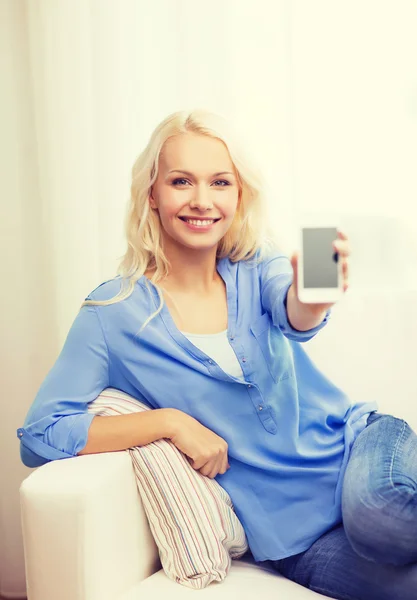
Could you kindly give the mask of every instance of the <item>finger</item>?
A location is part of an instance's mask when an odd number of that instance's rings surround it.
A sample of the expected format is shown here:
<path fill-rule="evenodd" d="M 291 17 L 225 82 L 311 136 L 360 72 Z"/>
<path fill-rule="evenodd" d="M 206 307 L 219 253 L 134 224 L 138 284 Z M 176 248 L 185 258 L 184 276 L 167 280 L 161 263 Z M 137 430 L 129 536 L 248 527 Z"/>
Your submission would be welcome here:
<path fill-rule="evenodd" d="M 292 268 L 294 268 L 293 269 L 295 273 L 297 269 L 298 259 L 298 255 L 297 253 L 293 253 L 290 260 Z"/>
<path fill-rule="evenodd" d="M 186 458 L 192 467 L 195 469 L 194 462 L 194 461 L 190 456 L 186 455 L 185 456 Z"/>
<path fill-rule="evenodd" d="M 218 457 L 217 459 L 212 459 L 209 464 L 211 465 L 211 468 L 208 473 L 208 477 L 212 479 L 218 474 L 220 466 Z"/>
<path fill-rule="evenodd" d="M 341 269 L 342 269 L 343 285 L 342 283 L 343 291 L 345 293 L 349 286 L 349 273 L 350 269 L 349 260 L 345 258 L 342 262 Z"/>
<path fill-rule="evenodd" d="M 214 466 L 209 476 L 213 479 L 222 471 L 223 461 L 223 457 L 219 457 L 215 462 Z"/>
<path fill-rule="evenodd" d="M 293 271 L 293 281 L 294 289 L 297 291 L 298 268 L 298 253 L 296 252 L 292 254 L 291 260 L 291 264 Z"/>
<path fill-rule="evenodd" d="M 217 458 L 213 458 L 206 463 L 203 468 L 204 470 L 204 474 L 210 478 L 213 479 L 218 473 L 221 465 L 219 457 L 215 457 Z M 202 469 L 201 472 L 203 472 Z"/>
<path fill-rule="evenodd" d="M 218 467 L 218 474 L 224 474 L 230 467 L 230 465 L 228 459 L 228 454 L 226 451 L 220 458 L 219 464 Z"/>
<path fill-rule="evenodd" d="M 337 229 L 337 234 L 339 239 L 344 240 L 348 240 L 348 236 L 343 232 L 341 230 Z"/>
<path fill-rule="evenodd" d="M 230 467 L 228 460 L 227 452 L 223 457 L 221 464 L 221 467 L 219 471 L 220 474 L 224 474 Z"/>
<path fill-rule="evenodd" d="M 211 473 L 213 470 L 213 466 L 212 461 L 208 461 L 208 462 L 204 464 L 201 468 L 197 469 L 202 475 L 209 477 Z"/>
<path fill-rule="evenodd" d="M 204 459 L 200 457 L 200 458 L 195 460 L 190 457 L 187 456 L 188 459 L 193 469 L 198 471 L 203 468 L 206 464 L 205 462 L 204 464 Z"/>
<path fill-rule="evenodd" d="M 349 242 L 336 240 L 332 242 L 333 249 L 334 248 L 341 256 L 346 257 L 350 256 L 351 252 L 351 250 Z"/>

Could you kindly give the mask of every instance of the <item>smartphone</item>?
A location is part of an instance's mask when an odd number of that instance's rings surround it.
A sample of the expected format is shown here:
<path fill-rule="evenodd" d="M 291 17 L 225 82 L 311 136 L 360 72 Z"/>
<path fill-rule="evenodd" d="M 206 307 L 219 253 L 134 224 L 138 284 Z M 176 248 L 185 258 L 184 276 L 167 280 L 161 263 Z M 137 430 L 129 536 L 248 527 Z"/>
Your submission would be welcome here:
<path fill-rule="evenodd" d="M 341 262 L 332 244 L 338 238 L 337 234 L 338 226 L 334 220 L 328 221 L 321 219 L 316 220 L 310 219 L 301 223 L 299 237 L 298 282 L 298 295 L 301 302 L 306 303 L 333 303 L 339 300 L 342 294 L 343 278 L 342 280 Z"/>

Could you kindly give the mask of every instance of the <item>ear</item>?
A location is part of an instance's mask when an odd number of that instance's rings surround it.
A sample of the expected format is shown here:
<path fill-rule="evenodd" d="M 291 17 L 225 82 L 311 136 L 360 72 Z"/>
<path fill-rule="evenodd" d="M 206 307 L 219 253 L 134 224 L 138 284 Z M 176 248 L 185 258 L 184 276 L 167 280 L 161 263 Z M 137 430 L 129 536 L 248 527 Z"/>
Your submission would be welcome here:
<path fill-rule="evenodd" d="M 153 196 L 153 189 L 151 188 L 148 199 L 149 201 L 150 207 L 153 209 L 157 209 L 157 205 L 155 200 Z"/>

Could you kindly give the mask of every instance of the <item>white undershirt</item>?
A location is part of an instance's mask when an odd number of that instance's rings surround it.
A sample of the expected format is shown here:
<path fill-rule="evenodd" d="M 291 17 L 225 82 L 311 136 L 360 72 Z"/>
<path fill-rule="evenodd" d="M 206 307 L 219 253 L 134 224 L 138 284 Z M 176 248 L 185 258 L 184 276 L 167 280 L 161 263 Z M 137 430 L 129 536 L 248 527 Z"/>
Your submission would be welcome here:
<path fill-rule="evenodd" d="M 234 377 L 239 379 L 244 380 L 244 376 L 239 362 L 232 347 L 228 341 L 227 329 L 221 332 L 213 334 L 197 334 L 185 332 L 181 332 L 193 344 L 209 356 L 220 366 L 222 370 Z"/>

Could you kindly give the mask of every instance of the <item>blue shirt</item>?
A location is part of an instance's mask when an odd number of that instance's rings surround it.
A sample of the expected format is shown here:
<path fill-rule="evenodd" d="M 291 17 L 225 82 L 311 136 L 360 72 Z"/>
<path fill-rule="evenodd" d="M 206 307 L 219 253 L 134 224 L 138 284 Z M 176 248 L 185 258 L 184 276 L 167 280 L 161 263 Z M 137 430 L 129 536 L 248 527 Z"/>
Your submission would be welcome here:
<path fill-rule="evenodd" d="M 353 441 L 365 427 L 368 415 L 379 408 L 375 402 L 355 404 L 317 369 L 301 345 L 312 337 L 328 322 L 330 312 L 316 328 L 304 332 L 296 331 L 287 320 L 286 296 L 292 281 L 292 269 L 287 256 L 273 255 L 257 264 L 252 261 L 231 262 L 227 257 L 218 261 L 217 269 L 227 288 L 228 338 L 243 370 L 244 382 L 225 373 L 212 358 L 193 345 L 177 328 L 165 303 L 161 312 L 138 334 L 142 324 L 159 307 L 159 298 L 155 287 L 142 275 L 129 299 L 106 306 L 83 306 L 72 325 L 61 353 L 43 383 L 28 413 L 23 427 L 16 430 L 21 443 L 21 459 L 26 466 L 35 467 L 52 460 L 74 457 L 86 445 L 89 427 L 94 416 L 86 406 L 108 387 L 118 388 L 154 408 L 174 407 L 187 413 L 227 441 L 230 469 L 215 479 L 230 495 L 237 515 L 244 527 L 255 561 L 276 560 L 304 551 L 325 532 L 341 521 L 341 491 L 344 473 Z M 102 284 L 89 295 L 88 299 L 104 300 L 115 296 L 122 285 L 118 277 Z"/>

